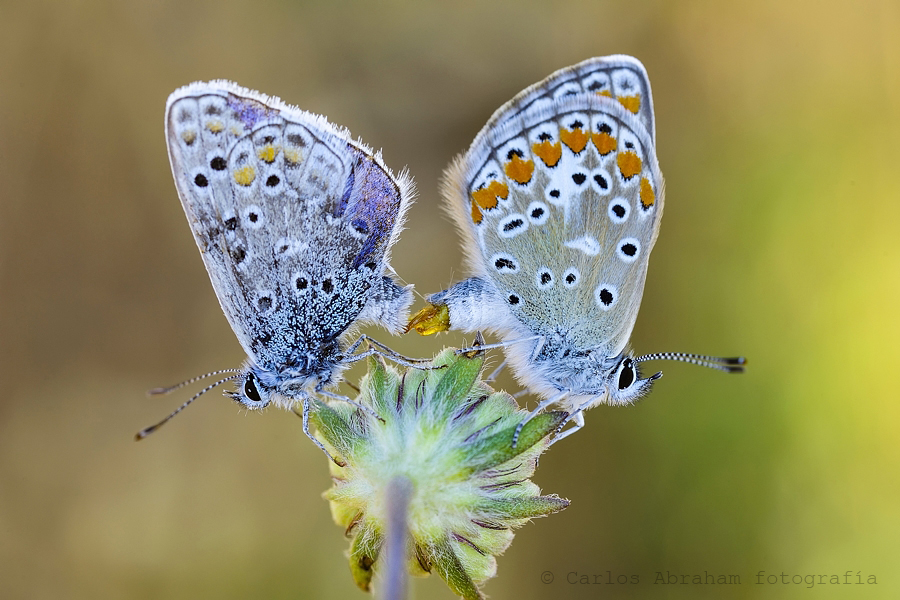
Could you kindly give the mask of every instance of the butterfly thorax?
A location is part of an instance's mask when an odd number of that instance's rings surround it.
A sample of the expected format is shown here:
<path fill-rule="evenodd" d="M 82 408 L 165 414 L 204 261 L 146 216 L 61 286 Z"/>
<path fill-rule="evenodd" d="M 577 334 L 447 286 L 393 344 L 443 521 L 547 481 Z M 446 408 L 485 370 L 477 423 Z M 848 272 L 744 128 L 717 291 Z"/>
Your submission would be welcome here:
<path fill-rule="evenodd" d="M 260 365 L 248 358 L 238 379 L 237 389 L 231 393 L 232 398 L 249 409 L 264 409 L 271 401 L 282 408 L 289 409 L 312 392 L 333 382 L 338 376 L 342 368 L 343 357 L 338 342 L 334 341 L 331 345 L 321 348 L 318 353 L 313 351 L 293 356 L 281 364 Z"/>
<path fill-rule="evenodd" d="M 623 405 L 632 404 L 649 391 L 652 384 L 661 373 L 642 380 L 637 360 L 630 351 L 611 352 L 606 345 L 584 349 L 575 344 L 568 332 L 559 331 L 546 334 L 533 344 L 513 343 L 505 348 L 506 356 L 522 384 L 544 399 L 557 398 L 556 403 L 566 410 L 586 409 L 600 404 Z M 503 336 L 507 343 L 513 339 Z"/>
<path fill-rule="evenodd" d="M 547 334 L 534 345 L 529 344 L 528 368 L 533 372 L 535 378 L 541 379 L 546 385 L 555 389 L 555 393 L 566 392 L 577 395 L 588 395 L 595 396 L 605 393 L 606 383 L 622 358 L 618 355 L 609 356 L 607 347 L 583 348 L 576 344 L 570 331 L 557 331 Z"/>

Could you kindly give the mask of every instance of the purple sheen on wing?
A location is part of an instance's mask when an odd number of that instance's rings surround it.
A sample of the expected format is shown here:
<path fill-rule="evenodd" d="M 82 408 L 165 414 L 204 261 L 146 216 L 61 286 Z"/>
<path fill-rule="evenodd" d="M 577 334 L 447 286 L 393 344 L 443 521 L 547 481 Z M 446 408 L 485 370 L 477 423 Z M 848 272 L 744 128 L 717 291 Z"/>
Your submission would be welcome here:
<path fill-rule="evenodd" d="M 244 125 L 245 129 L 250 129 L 254 127 L 257 122 L 278 114 L 278 111 L 270 108 L 259 102 L 248 98 L 243 98 L 232 95 L 228 96 L 228 106 L 233 110 L 235 115 Z"/>
<path fill-rule="evenodd" d="M 353 268 L 357 268 L 361 265 L 374 259 L 379 262 L 389 241 L 401 204 L 400 190 L 384 170 L 374 159 L 356 148 L 352 147 L 357 159 L 354 164 L 352 179 L 353 189 L 348 199 L 348 211 L 354 222 L 358 219 L 363 221 L 369 229 L 369 234 L 360 251 L 353 261 Z"/>

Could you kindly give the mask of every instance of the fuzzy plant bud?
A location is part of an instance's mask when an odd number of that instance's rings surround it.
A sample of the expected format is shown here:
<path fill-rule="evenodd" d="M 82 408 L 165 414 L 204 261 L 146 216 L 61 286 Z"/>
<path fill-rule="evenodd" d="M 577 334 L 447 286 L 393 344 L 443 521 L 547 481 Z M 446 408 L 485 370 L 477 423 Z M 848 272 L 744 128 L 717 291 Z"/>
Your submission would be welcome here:
<path fill-rule="evenodd" d="M 351 539 L 349 556 L 351 573 L 360 589 L 370 590 L 373 574 L 382 568 L 385 541 L 399 482 L 406 517 L 405 564 L 411 574 L 438 573 L 455 593 L 465 598 L 483 598 L 478 586 L 496 574 L 496 557 L 510 545 L 514 530 L 533 518 L 559 511 L 569 502 L 555 495 L 542 495 L 537 485 L 530 481 L 540 455 L 547 447 L 551 436 L 567 418 L 566 412 L 549 412 L 537 415 L 524 426 L 514 446 L 513 433 L 527 415 L 509 394 L 496 392 L 479 378 L 484 362 L 484 352 L 458 354 L 451 348 L 440 353 L 429 368 L 396 369 L 379 359 L 369 359 L 369 373 L 362 379 L 356 401 L 374 414 L 345 402 L 317 402 L 311 416 L 318 438 L 335 458 L 330 464 L 334 485 L 323 495 L 330 503 L 333 517 Z"/>

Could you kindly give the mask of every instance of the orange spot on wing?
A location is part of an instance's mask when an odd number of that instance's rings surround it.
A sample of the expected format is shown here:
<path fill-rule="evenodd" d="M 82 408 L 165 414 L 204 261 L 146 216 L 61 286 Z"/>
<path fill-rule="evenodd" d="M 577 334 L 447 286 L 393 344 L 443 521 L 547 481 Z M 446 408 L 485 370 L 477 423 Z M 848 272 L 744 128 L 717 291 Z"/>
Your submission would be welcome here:
<path fill-rule="evenodd" d="M 561 157 L 561 144 L 558 142 L 550 142 L 549 140 L 545 140 L 538 143 L 533 144 L 532 148 L 532 152 L 542 160 L 547 167 L 555 167 Z"/>
<path fill-rule="evenodd" d="M 480 224 L 483 210 L 491 210 L 497 207 L 500 198 L 507 199 L 509 192 L 507 185 L 498 181 L 493 181 L 486 187 L 472 192 L 472 216 L 473 220 L 476 224 Z"/>
<path fill-rule="evenodd" d="M 495 209 L 498 204 L 498 198 L 506 199 L 508 196 L 508 186 L 498 181 L 492 181 L 487 187 L 477 190 L 472 193 L 473 200 L 477 203 L 480 208 L 487 210 Z"/>
<path fill-rule="evenodd" d="M 473 222 L 478 225 L 482 222 L 483 218 L 482 212 L 476 202 L 473 200 L 471 204 L 471 214 Z"/>
<path fill-rule="evenodd" d="M 640 109 L 641 101 L 640 95 L 636 95 L 632 96 L 620 96 L 618 99 L 621 104 L 628 110 L 634 114 L 638 113 Z"/>
<path fill-rule="evenodd" d="M 576 154 L 580 153 L 586 146 L 588 139 L 588 134 L 580 128 L 576 128 L 570 131 L 565 129 L 560 129 L 560 140 L 564 143 Z"/>
<path fill-rule="evenodd" d="M 607 97 L 612 97 L 612 95 L 610 91 L 608 90 L 603 90 L 598 92 L 596 94 Z"/>
<path fill-rule="evenodd" d="M 617 149 L 617 140 L 609 134 L 604 132 L 599 133 L 592 133 L 591 136 L 593 143 L 601 155 L 606 155 Z"/>
<path fill-rule="evenodd" d="M 222 122 L 215 120 L 207 122 L 206 127 L 210 132 L 215 134 L 219 133 L 224 130 L 224 126 Z"/>
<path fill-rule="evenodd" d="M 647 209 L 655 203 L 655 193 L 648 179 L 642 177 L 640 187 L 640 200 L 644 209 Z"/>
<path fill-rule="evenodd" d="M 514 154 L 509 162 L 505 166 L 505 171 L 506 175 L 519 184 L 526 184 L 531 180 L 534 169 L 534 162 L 531 160 L 524 161 L 520 156 Z"/>
<path fill-rule="evenodd" d="M 239 185 L 248 186 L 256 179 L 256 173 L 254 167 L 250 165 L 234 170 L 233 175 L 235 180 Z"/>
<path fill-rule="evenodd" d="M 642 165 L 640 157 L 634 152 L 628 151 L 619 154 L 617 158 L 617 163 L 622 174 L 625 179 L 628 179 L 639 173 L 640 173 Z"/>

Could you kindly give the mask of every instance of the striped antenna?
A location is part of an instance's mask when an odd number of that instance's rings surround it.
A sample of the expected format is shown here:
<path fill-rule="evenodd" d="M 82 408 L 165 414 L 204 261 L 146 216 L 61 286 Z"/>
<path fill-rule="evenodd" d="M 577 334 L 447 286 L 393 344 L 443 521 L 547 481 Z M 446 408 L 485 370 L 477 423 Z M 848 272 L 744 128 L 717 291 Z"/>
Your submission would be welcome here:
<path fill-rule="evenodd" d="M 220 380 L 208 386 L 193 396 L 169 415 L 159 422 L 138 432 L 135 437 L 135 441 L 139 441 L 155 431 L 178 414 L 199 397 L 223 383 L 237 379 L 238 375 L 234 375 Z M 171 389 L 175 389 L 187 384 L 179 384 Z M 235 372 L 234 370 L 220 371 L 221 372 Z M 194 378 L 195 381 L 201 378 Z"/>
<path fill-rule="evenodd" d="M 684 362 L 718 370 L 729 373 L 744 373 L 747 360 L 743 357 L 717 357 L 704 355 L 685 353 L 665 352 L 644 355 L 633 359 L 639 363 L 654 360 L 668 360 Z"/>
<path fill-rule="evenodd" d="M 219 375 L 225 373 L 236 373 L 240 371 L 237 369 L 225 369 L 211 372 L 191 378 L 174 385 L 166 387 L 159 387 L 148 390 L 147 395 L 164 395 L 188 385 L 215 375 Z"/>

